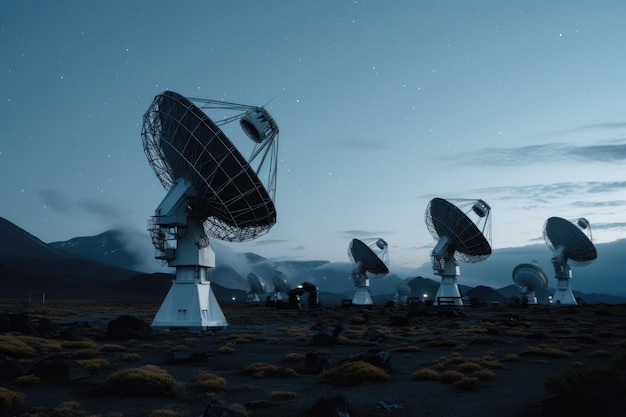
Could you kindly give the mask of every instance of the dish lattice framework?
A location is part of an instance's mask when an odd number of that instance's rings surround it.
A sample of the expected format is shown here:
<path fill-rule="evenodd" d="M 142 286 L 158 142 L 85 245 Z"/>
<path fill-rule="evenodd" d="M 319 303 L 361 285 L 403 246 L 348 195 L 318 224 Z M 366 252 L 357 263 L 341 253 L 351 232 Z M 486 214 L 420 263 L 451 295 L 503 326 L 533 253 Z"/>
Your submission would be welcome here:
<path fill-rule="evenodd" d="M 166 190 L 170 189 L 178 178 L 184 178 L 193 184 L 197 194 L 189 201 L 190 214 L 200 219 L 207 235 L 226 241 L 248 241 L 267 233 L 276 222 L 276 211 L 273 201 L 276 193 L 278 146 L 278 125 L 264 108 L 212 100 L 184 97 L 169 90 L 156 97 L 144 115 L 141 135 L 145 154 L 158 179 Z M 250 157 L 247 161 L 219 127 L 239 119 L 244 132 L 255 142 Z M 254 138 L 245 119 L 249 114 L 261 120 L 266 130 Z M 236 111 L 235 115 L 215 122 L 200 109 L 210 109 Z M 264 174 L 265 184 L 260 180 L 261 170 Z"/>
<path fill-rule="evenodd" d="M 489 257 L 491 253 L 491 209 L 483 200 L 471 199 L 455 199 L 447 200 L 440 198 L 434 198 L 429 202 L 425 214 L 425 221 L 427 228 L 434 239 L 438 242 L 444 235 L 450 239 L 449 251 L 453 251 L 453 255 L 456 260 L 467 263 L 478 263 Z"/>
<path fill-rule="evenodd" d="M 350 259 L 355 265 L 358 265 L 358 274 L 367 278 L 380 278 L 389 273 L 388 262 L 389 264 L 388 253 L 388 244 L 383 238 L 366 238 L 364 239 L 352 239 L 349 244 L 347 252 Z"/>
<path fill-rule="evenodd" d="M 527 291 L 534 292 L 547 287 L 548 283 L 548 276 L 538 264 L 535 260 L 531 263 L 525 263 L 517 265 L 512 272 L 512 279 L 517 288 L 523 291 Z"/>
<path fill-rule="evenodd" d="M 597 258 L 597 251 L 592 241 L 592 234 L 590 224 L 586 218 L 581 218 L 570 220 L 558 217 L 551 217 L 544 222 L 543 232 L 543 236 L 546 243 L 550 250 L 554 253 L 558 252 L 560 247 L 563 252 L 564 261 L 569 261 L 576 266 L 584 266 L 589 264 Z"/>

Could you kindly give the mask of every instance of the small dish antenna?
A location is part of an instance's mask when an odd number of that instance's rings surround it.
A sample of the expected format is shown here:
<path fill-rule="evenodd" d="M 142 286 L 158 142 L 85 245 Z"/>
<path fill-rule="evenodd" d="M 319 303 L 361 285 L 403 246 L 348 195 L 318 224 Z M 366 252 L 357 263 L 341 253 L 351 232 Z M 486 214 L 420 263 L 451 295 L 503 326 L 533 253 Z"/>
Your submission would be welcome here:
<path fill-rule="evenodd" d="M 156 96 L 144 115 L 141 133 L 144 151 L 151 167 L 167 192 L 148 224 L 157 259 L 176 269 L 176 276 L 169 291 L 152 323 L 152 327 L 159 328 L 181 327 L 191 329 L 202 329 L 227 326 L 226 319 L 210 287 L 210 269 L 215 267 L 215 254 L 210 244 L 209 236 L 227 241 L 238 242 L 254 239 L 268 232 L 276 222 L 276 211 L 273 200 L 275 195 L 278 142 L 278 126 L 264 108 L 210 100 L 186 98 L 172 91 L 166 91 Z M 220 127 L 237 120 L 253 144 L 250 157 L 246 160 Z M 219 122 L 215 122 L 204 112 L 227 113 L 229 117 L 213 117 Z"/>
<path fill-rule="evenodd" d="M 260 302 L 260 295 L 266 294 L 266 286 L 265 282 L 254 273 L 250 273 L 247 278 L 248 283 L 250 288 L 248 289 L 247 293 L 246 302 Z"/>
<path fill-rule="evenodd" d="M 371 305 L 373 302 L 369 292 L 369 278 L 382 278 L 389 272 L 388 265 L 388 246 L 386 241 L 380 238 L 364 239 L 365 240 L 354 239 L 349 243 L 348 250 L 348 256 L 354 264 L 352 274 L 352 278 L 356 287 L 356 291 L 353 297 L 352 304 L 357 305 Z"/>
<path fill-rule="evenodd" d="M 517 265 L 512 272 L 513 281 L 520 290 L 523 298 L 527 304 L 537 304 L 537 299 L 535 292 L 546 288 L 548 284 L 548 276 L 540 267 L 536 260 L 531 263 L 525 263 Z"/>
<path fill-rule="evenodd" d="M 396 306 L 403 306 L 407 304 L 407 300 L 408 296 L 411 292 L 411 289 L 409 285 L 403 282 L 401 282 L 396 285 L 396 292 L 394 298 L 394 302 Z"/>
<path fill-rule="evenodd" d="M 597 252 L 592 240 L 591 227 L 587 219 L 568 220 L 557 217 L 551 217 L 544 223 L 543 236 L 547 245 L 553 253 L 552 261 L 555 271 L 555 275 L 557 282 L 557 288 L 552 298 L 553 303 L 564 305 L 578 305 L 570 286 L 572 274 L 568 261 L 577 266 L 584 266 L 594 261 L 597 257 Z"/>
<path fill-rule="evenodd" d="M 484 200 L 458 199 L 448 201 L 441 198 L 434 198 L 429 202 L 425 214 L 425 220 L 427 228 L 437 243 L 431 254 L 431 260 L 434 274 L 441 276 L 442 280 L 434 301 L 435 305 L 449 304 L 456 305 L 464 305 L 457 283 L 460 272 L 458 261 L 469 263 L 476 263 L 484 260 L 491 255 L 491 208 Z"/>
<path fill-rule="evenodd" d="M 285 274 L 281 271 L 275 270 L 272 278 L 272 282 L 274 286 L 274 289 L 272 293 L 272 301 L 284 301 L 284 295 L 290 290 L 290 286 L 289 281 Z"/>

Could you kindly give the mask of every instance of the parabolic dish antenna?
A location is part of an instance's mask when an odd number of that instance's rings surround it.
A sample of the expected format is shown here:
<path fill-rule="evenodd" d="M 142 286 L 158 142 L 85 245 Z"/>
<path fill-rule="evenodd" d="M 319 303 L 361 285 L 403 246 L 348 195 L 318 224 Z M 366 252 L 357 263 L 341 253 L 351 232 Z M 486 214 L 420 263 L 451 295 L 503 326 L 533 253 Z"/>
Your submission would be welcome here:
<path fill-rule="evenodd" d="M 359 305 L 371 305 L 373 302 L 369 293 L 369 278 L 382 278 L 389 272 L 388 265 L 388 246 L 386 241 L 380 238 L 364 239 L 365 240 L 354 239 L 349 243 L 348 250 L 349 257 L 354 264 L 352 274 L 352 278 L 356 287 L 356 291 L 353 297 L 352 304 Z"/>
<path fill-rule="evenodd" d="M 577 266 L 584 266 L 594 261 L 597 257 L 597 252 L 592 240 L 591 227 L 587 219 L 581 218 L 572 221 L 557 217 L 551 217 L 544 223 L 543 236 L 547 245 L 553 253 L 552 261 L 555 271 L 555 276 L 557 280 L 557 288 L 553 297 L 553 303 L 564 305 L 576 305 L 577 303 L 570 286 L 572 275 L 568 260 Z"/>
<path fill-rule="evenodd" d="M 266 286 L 265 282 L 261 279 L 254 273 L 249 273 L 247 280 L 250 287 L 247 292 L 247 297 L 246 302 L 259 302 L 260 300 L 259 296 L 266 293 Z"/>
<path fill-rule="evenodd" d="M 273 200 L 276 182 L 278 126 L 264 108 L 202 99 L 188 99 L 170 90 L 156 96 L 143 117 L 142 138 L 144 151 L 153 170 L 168 193 L 149 222 L 149 229 L 156 252 L 156 258 L 176 268 L 176 277 L 153 322 L 151 327 L 182 327 L 196 329 L 227 326 L 226 320 L 216 299 L 210 289 L 209 268 L 215 267 L 215 255 L 209 241 L 209 236 L 228 241 L 244 241 L 256 238 L 268 232 L 276 221 L 276 212 Z M 251 155 L 247 161 L 218 125 L 222 127 L 238 119 L 245 134 L 253 141 Z M 230 113 L 231 117 L 219 117 L 215 123 L 203 110 Z"/>
<path fill-rule="evenodd" d="M 272 297 L 273 301 L 280 301 L 284 300 L 283 294 L 290 290 L 290 286 L 289 281 L 285 274 L 281 271 L 275 270 L 272 278 L 272 282 L 274 286 Z"/>
<path fill-rule="evenodd" d="M 437 243 L 431 254 L 431 258 L 434 274 L 442 276 L 442 281 L 437 293 L 435 301 L 436 305 L 450 304 L 455 305 L 464 305 L 457 283 L 460 273 L 458 261 L 469 263 L 479 263 L 491 255 L 491 207 L 481 199 L 458 199 L 449 201 L 441 198 L 434 198 L 429 202 L 425 214 L 425 220 L 427 228 Z"/>
<path fill-rule="evenodd" d="M 537 304 L 537 298 L 535 292 L 546 288 L 548 284 L 548 277 L 544 271 L 539 266 L 536 262 L 531 263 L 525 263 L 517 265 L 512 272 L 513 281 L 520 290 L 523 297 L 527 304 Z"/>
<path fill-rule="evenodd" d="M 396 306 L 405 305 L 407 304 L 407 298 L 410 293 L 411 293 L 411 289 L 409 285 L 403 282 L 401 282 L 396 285 L 396 293 L 394 297 L 394 301 Z"/>

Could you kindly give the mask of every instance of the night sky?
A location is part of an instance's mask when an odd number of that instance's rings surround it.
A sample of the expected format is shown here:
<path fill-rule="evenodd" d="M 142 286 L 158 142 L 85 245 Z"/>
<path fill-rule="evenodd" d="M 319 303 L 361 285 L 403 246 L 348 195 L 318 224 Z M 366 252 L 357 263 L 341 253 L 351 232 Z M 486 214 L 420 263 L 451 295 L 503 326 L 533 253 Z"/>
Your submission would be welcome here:
<path fill-rule="evenodd" d="M 0 1 L 0 123 L 0 215 L 46 242 L 94 235 L 116 227 L 148 235 L 145 224 L 165 195 L 143 152 L 140 134 L 143 114 L 157 94 L 170 89 L 186 96 L 265 106 L 280 126 L 280 151 L 277 198 L 278 223 L 267 235 L 248 243 L 228 243 L 234 249 L 279 259 L 348 261 L 347 246 L 352 238 L 383 237 L 389 244 L 390 268 L 409 270 L 429 262 L 429 254 L 435 243 L 425 227 L 424 213 L 431 198 L 481 198 L 492 207 L 493 249 L 525 246 L 543 242 L 542 229 L 547 217 L 587 218 L 592 225 L 594 242 L 609 242 L 625 237 L 626 182 L 623 165 L 626 154 L 626 45 L 626 2 L 545 1 L 334 1 L 330 2 L 226 1 L 41 1 Z"/>

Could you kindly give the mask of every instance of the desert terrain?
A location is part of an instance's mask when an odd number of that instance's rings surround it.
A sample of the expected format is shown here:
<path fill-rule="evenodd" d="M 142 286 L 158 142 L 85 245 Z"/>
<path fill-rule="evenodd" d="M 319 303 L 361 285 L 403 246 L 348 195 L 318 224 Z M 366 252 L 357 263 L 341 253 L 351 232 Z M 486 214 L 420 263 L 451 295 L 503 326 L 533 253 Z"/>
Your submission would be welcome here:
<path fill-rule="evenodd" d="M 319 400 L 340 397 L 350 417 L 397 416 L 507 416 L 567 415 L 626 416 L 626 305 L 536 306 L 513 308 L 491 307 L 453 309 L 421 306 L 328 306 L 313 310 L 279 310 L 259 304 L 222 304 L 229 327 L 197 333 L 180 330 L 153 330 L 148 325 L 160 305 L 150 304 L 78 301 L 34 302 L 0 300 L 0 313 L 4 319 L 4 330 L 0 335 L 0 397 L 1 413 L 19 417 L 74 416 L 128 417 L 133 416 L 172 417 L 202 416 L 209 405 L 225 407 L 220 416 L 340 416 L 332 409 L 322 412 L 316 404 Z M 113 374 L 132 369 L 163 377 L 157 388 L 150 379 L 135 381 L 116 379 Z M 111 323 L 128 315 L 134 320 L 134 334 L 113 333 Z M 62 361 L 64 366 L 47 373 L 43 364 Z M 20 398 L 7 406 L 1 395 Z M 6 328 L 25 321 L 24 329 Z"/>

